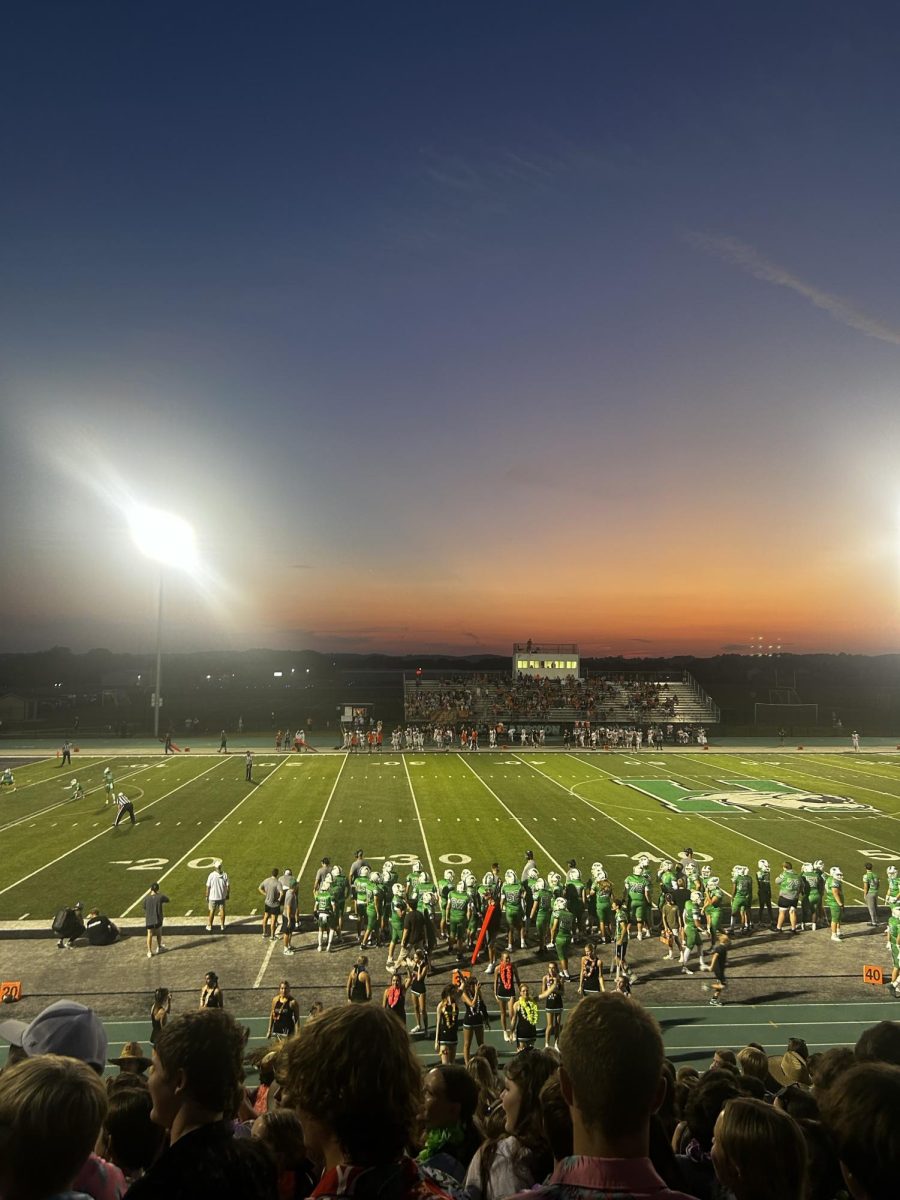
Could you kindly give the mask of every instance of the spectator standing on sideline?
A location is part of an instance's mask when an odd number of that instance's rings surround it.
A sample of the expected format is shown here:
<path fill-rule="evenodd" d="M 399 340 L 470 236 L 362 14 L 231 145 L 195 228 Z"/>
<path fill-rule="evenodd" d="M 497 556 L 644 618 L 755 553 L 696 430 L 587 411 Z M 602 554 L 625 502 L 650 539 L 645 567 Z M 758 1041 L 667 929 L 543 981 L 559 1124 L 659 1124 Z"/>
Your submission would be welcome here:
<path fill-rule="evenodd" d="M 293 955 L 295 952 L 291 944 L 292 935 L 297 925 L 299 905 L 297 883 L 292 876 L 290 883 L 284 891 L 283 896 L 282 926 L 283 948 L 283 955 Z"/>
<path fill-rule="evenodd" d="M 114 822 L 115 829 L 127 815 L 130 819 L 132 826 L 136 825 L 136 818 L 133 804 L 123 792 L 119 792 L 116 796 L 116 806 L 117 810 Z"/>
<path fill-rule="evenodd" d="M 354 860 L 350 867 L 349 874 L 349 878 L 350 886 L 352 887 L 361 868 L 365 867 L 369 868 L 370 865 L 365 858 L 363 849 L 359 848 L 355 853 Z"/>
<path fill-rule="evenodd" d="M 245 780 L 252 783 L 253 757 L 252 753 L 249 749 L 246 751 L 245 764 Z"/>
<path fill-rule="evenodd" d="M 222 863 L 220 860 L 208 876 L 206 883 L 206 895 L 208 907 L 208 919 L 206 930 L 212 932 L 214 918 L 217 911 L 220 913 L 221 931 L 225 933 L 226 904 L 230 896 L 230 883 L 228 875 L 224 871 Z"/>
<path fill-rule="evenodd" d="M 150 887 L 142 902 L 145 918 L 147 949 L 146 954 L 148 958 L 152 956 L 152 945 L 155 937 L 157 945 L 157 954 L 161 953 L 164 948 L 162 942 L 162 929 L 164 916 L 163 905 L 169 902 L 168 896 L 159 892 L 159 882 L 153 882 Z"/>
<path fill-rule="evenodd" d="M 561 1067 L 559 1077 L 563 1097 L 571 1113 L 573 1130 L 573 1157 L 563 1158 L 543 1185 L 519 1194 L 516 1200 L 589 1200 L 616 1195 L 657 1200 L 687 1200 L 685 1194 L 668 1189 L 649 1158 L 651 1118 L 666 1098 L 663 1043 L 658 1023 L 642 1006 L 621 994 L 609 992 L 585 998 L 572 1012 L 560 1036 Z M 603 1086 L 598 1086 L 597 1063 L 603 1063 Z"/>
<path fill-rule="evenodd" d="M 278 876 L 278 868 L 276 867 L 271 870 L 270 876 L 261 882 L 257 890 L 264 898 L 264 912 L 262 920 L 262 935 L 264 939 L 270 937 L 274 939 L 277 935 L 277 924 L 283 898 L 285 893 Z"/>
<path fill-rule="evenodd" d="M 61 750 L 61 761 L 59 765 L 61 768 L 71 764 L 71 744 L 67 739 L 63 744 Z"/>
<path fill-rule="evenodd" d="M 227 735 L 225 729 L 222 729 L 220 735 L 220 744 L 217 753 L 228 753 L 227 744 Z"/>
<path fill-rule="evenodd" d="M 164 755 L 167 755 L 173 752 L 172 739 L 172 731 L 171 726 L 166 731 L 164 743 Z"/>
<path fill-rule="evenodd" d="M 204 1195 L 220 1200 L 276 1200 L 276 1168 L 268 1152 L 253 1138 L 235 1138 L 233 1122 L 241 1089 L 244 1042 L 240 1029 L 227 1013 L 204 1011 L 184 1014 L 166 1025 L 154 1048 L 149 1088 L 153 1102 L 151 1120 L 169 1131 L 169 1146 L 128 1192 L 129 1200 L 193 1200 Z"/>

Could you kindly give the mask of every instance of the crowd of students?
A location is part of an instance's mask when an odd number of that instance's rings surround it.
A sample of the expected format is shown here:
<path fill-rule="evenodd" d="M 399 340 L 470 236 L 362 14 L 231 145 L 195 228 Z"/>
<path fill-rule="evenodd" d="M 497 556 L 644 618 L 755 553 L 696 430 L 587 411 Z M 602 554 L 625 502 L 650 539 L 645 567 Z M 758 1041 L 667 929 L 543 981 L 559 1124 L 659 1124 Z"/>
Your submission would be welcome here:
<path fill-rule="evenodd" d="M 400 1022 L 388 1009 L 356 1002 L 318 1012 L 273 1048 L 246 1055 L 246 1032 L 223 1009 L 201 1009 L 161 1023 L 149 1058 L 134 1044 L 110 1061 L 104 1026 L 90 1009 L 71 1001 L 56 1001 L 31 1021 L 2 1023 L 12 1048 L 0 1078 L 0 1196 L 5 1200 L 197 1200 L 285 1200 L 352 1195 L 359 1200 L 596 1200 L 604 1197 L 715 1200 L 874 1200 L 894 1194 L 900 1161 L 900 1024 L 884 1021 L 863 1032 L 856 1045 L 811 1055 L 804 1040 L 792 1037 L 782 1053 L 769 1056 L 759 1044 L 717 1051 L 705 1071 L 667 1061 L 657 1020 L 633 998 L 610 992 L 581 1000 L 562 1030 L 557 1051 L 518 1052 L 501 1070 L 495 1050 L 483 1046 L 467 1066 L 445 1064 L 423 1069 Z M 103 1079 L 109 1060 L 119 1073 Z"/>

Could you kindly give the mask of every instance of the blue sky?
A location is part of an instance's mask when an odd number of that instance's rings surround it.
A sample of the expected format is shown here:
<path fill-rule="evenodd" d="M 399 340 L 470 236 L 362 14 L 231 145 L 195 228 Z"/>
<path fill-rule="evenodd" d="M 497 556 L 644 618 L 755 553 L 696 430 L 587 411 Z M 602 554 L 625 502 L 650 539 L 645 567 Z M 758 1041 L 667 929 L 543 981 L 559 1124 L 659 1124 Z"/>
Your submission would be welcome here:
<path fill-rule="evenodd" d="M 125 494 L 192 519 L 209 570 L 203 582 L 173 580 L 167 625 L 171 644 L 374 649 L 500 649 L 528 636 L 580 641 L 588 652 L 712 652 L 762 633 L 799 649 L 897 650 L 900 585 L 898 197 L 898 11 L 894 5 L 790 4 L 295 4 L 259 10 L 236 4 L 36 4 L 7 15 L 0 53 L 5 184 L 0 193 L 0 498 L 3 504 L 2 650 L 48 645 L 144 647 L 154 640 L 155 568 L 134 556 L 118 506 Z"/>

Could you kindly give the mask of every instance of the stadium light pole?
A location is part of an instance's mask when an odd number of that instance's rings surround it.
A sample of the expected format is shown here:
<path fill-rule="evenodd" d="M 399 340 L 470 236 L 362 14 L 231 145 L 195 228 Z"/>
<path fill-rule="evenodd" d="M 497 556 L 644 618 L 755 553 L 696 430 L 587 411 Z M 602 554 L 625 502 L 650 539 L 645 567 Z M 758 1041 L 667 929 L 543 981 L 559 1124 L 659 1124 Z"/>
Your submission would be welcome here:
<path fill-rule="evenodd" d="M 192 573 L 198 564 L 194 530 L 184 519 L 173 514 L 143 505 L 135 505 L 126 513 L 133 541 L 142 554 L 159 564 L 159 593 L 158 600 L 154 722 L 154 739 L 159 738 L 159 714 L 161 703 L 161 664 L 164 578 L 166 568 L 174 568 Z"/>

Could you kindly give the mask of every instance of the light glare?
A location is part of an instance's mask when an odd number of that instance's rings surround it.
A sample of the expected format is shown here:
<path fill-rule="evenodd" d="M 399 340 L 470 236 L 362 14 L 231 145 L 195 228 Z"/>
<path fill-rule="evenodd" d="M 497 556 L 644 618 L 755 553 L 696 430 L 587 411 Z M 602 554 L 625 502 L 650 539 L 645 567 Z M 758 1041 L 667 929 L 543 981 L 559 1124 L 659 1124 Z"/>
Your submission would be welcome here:
<path fill-rule="evenodd" d="M 198 559 L 194 532 L 191 526 L 181 517 L 148 506 L 136 505 L 127 510 L 127 518 L 132 538 L 136 546 L 145 556 L 166 566 L 190 572 L 197 569 Z"/>

